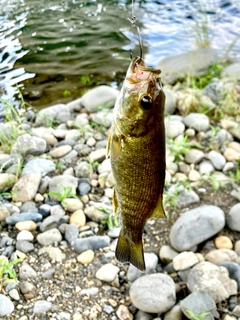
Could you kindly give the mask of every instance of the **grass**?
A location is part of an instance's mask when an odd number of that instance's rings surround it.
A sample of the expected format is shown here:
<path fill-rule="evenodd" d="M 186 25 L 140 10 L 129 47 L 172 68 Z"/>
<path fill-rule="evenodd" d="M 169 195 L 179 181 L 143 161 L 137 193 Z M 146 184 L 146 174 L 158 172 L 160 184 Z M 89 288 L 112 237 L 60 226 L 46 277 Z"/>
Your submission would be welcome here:
<path fill-rule="evenodd" d="M 12 280 L 15 280 L 13 281 L 17 282 L 17 277 L 15 272 L 13 268 L 13 266 L 17 264 L 23 260 L 21 259 L 16 259 L 10 262 L 9 262 L 7 257 L 3 256 L 0 256 L 0 292 L 2 289 L 4 284 L 6 284 Z"/>
<path fill-rule="evenodd" d="M 100 211 L 104 213 L 108 214 L 108 218 L 106 220 L 102 220 L 101 222 L 103 225 L 107 225 L 108 229 L 111 230 L 115 227 L 119 227 L 120 225 L 120 217 L 118 213 L 113 213 L 111 210 L 111 212 L 103 208 L 96 208 Z"/>
<path fill-rule="evenodd" d="M 60 185 L 59 186 L 62 190 L 62 192 L 48 192 L 48 195 L 52 196 L 58 199 L 60 201 L 58 202 L 62 202 L 67 198 L 73 198 L 78 199 L 78 197 L 74 194 L 71 186 L 67 187 Z"/>
<path fill-rule="evenodd" d="M 232 179 L 238 184 L 240 184 L 240 160 L 238 160 L 237 163 L 237 167 L 235 171 L 231 171 L 229 174 Z"/>
<path fill-rule="evenodd" d="M 204 320 L 205 317 L 211 313 L 209 312 L 205 312 L 197 316 L 194 314 L 194 312 L 188 309 L 185 311 L 188 313 L 192 320 Z"/>

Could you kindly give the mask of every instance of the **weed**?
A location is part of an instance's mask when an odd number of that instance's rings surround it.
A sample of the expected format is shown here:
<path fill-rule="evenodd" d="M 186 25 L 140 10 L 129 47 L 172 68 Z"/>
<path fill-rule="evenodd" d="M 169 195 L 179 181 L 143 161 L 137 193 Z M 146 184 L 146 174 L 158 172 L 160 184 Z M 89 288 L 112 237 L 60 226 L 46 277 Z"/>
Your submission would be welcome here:
<path fill-rule="evenodd" d="M 106 220 L 102 220 L 101 223 L 105 225 L 107 225 L 108 229 L 111 230 L 115 227 L 119 227 L 120 225 L 120 217 L 118 213 L 116 213 L 110 212 L 110 211 L 103 208 L 97 208 L 98 210 L 107 214 L 108 214 L 108 218 Z"/>
<path fill-rule="evenodd" d="M 90 174 L 92 174 L 99 165 L 100 163 L 96 161 L 92 161 L 88 156 L 87 161 L 90 165 L 91 167 Z"/>
<path fill-rule="evenodd" d="M 59 125 L 60 122 L 53 117 L 43 113 L 42 115 L 41 113 L 40 119 L 41 117 L 41 121 L 44 126 L 54 128 L 58 125 Z"/>
<path fill-rule="evenodd" d="M 67 187 L 60 185 L 59 186 L 62 190 L 62 192 L 49 192 L 48 195 L 55 197 L 60 201 L 58 202 L 62 202 L 67 198 L 73 198 L 78 199 L 78 197 L 74 194 L 71 186 Z"/>
<path fill-rule="evenodd" d="M 79 82 L 80 85 L 85 85 L 90 83 L 91 81 L 89 76 L 87 75 L 82 75 L 81 77 L 80 75 Z"/>
<path fill-rule="evenodd" d="M 237 163 L 237 167 L 235 172 L 233 172 L 233 171 L 229 173 L 230 177 L 237 183 L 240 184 L 240 160 L 238 160 Z"/>
<path fill-rule="evenodd" d="M 68 90 L 64 90 L 63 95 L 64 98 L 70 97 L 71 96 L 71 92 Z"/>
<path fill-rule="evenodd" d="M 185 135 L 183 136 L 182 136 L 177 139 L 168 139 L 167 141 L 167 145 L 171 153 L 175 158 L 175 160 L 176 162 L 184 160 L 184 157 L 187 152 L 189 152 L 190 148 L 192 147 L 196 147 L 200 148 L 200 147 L 199 143 L 195 142 L 188 141 L 188 137 Z"/>
<path fill-rule="evenodd" d="M 223 182 L 218 180 L 214 175 L 215 174 L 206 174 L 208 175 L 203 175 L 201 178 L 202 181 L 205 182 L 206 182 L 211 185 L 214 190 L 214 191 L 218 191 L 219 189 L 224 187 L 224 183 Z"/>
<path fill-rule="evenodd" d="M 209 314 L 211 313 L 209 312 L 205 312 L 197 316 L 194 314 L 194 312 L 188 309 L 185 311 L 188 313 L 192 320 L 204 320 L 205 317 Z"/>
<path fill-rule="evenodd" d="M 4 283 L 7 283 L 11 281 L 12 278 L 16 283 L 17 281 L 17 277 L 15 272 L 13 268 L 13 266 L 22 261 L 22 259 L 16 259 L 10 262 L 9 262 L 7 257 L 3 256 L 0 256 L 0 291 L 2 288 Z"/>

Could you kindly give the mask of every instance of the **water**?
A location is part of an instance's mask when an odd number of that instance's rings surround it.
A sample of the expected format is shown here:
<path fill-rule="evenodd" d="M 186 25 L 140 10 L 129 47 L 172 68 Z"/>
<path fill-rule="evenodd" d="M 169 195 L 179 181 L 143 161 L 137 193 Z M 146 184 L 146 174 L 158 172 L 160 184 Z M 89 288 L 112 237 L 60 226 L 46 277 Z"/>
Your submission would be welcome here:
<path fill-rule="evenodd" d="M 133 50 L 134 55 L 139 53 L 138 40 L 136 30 L 127 19 L 131 16 L 132 11 L 131 0 L 102 0 L 98 1 L 94 0 L 85 1 L 77 0 L 0 0 L 1 13 L 0 18 L 0 85 L 8 97 L 12 97 L 17 91 L 18 84 L 24 85 L 23 93 L 26 100 L 37 106 L 44 107 L 60 101 L 64 102 L 80 96 L 86 88 L 103 83 L 117 84 L 123 78 L 129 63 L 129 49 Z M 226 53 L 227 49 L 240 34 L 240 0 L 234 0 L 159 0 L 135 0 L 134 10 L 140 27 L 144 45 L 144 56 L 149 66 L 155 66 L 162 57 L 185 52 L 196 48 L 196 32 L 200 25 L 207 23 L 212 46 L 218 50 L 220 54 Z M 240 41 L 231 49 L 231 54 L 240 57 Z"/>

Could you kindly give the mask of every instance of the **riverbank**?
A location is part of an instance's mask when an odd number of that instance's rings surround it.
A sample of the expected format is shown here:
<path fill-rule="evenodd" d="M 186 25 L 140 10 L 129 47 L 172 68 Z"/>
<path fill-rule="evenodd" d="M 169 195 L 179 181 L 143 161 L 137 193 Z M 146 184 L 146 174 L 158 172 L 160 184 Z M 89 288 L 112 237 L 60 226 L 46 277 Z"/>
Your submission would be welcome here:
<path fill-rule="evenodd" d="M 150 319 L 191 319 L 205 313 L 204 319 L 215 319 L 235 320 L 239 317 L 240 259 L 240 218 L 240 176 L 239 79 L 238 64 L 219 70 L 214 52 L 210 51 L 209 59 L 202 57 L 200 50 L 189 70 L 183 69 L 183 60 L 189 61 L 189 55 L 181 56 L 172 73 L 163 74 L 164 88 L 166 95 L 167 168 L 164 201 L 169 220 L 149 220 L 144 231 L 144 246 L 147 269 L 145 276 L 132 266 L 119 264 L 113 256 L 119 231 L 119 218 L 111 215 L 114 181 L 111 171 L 109 159 L 105 159 L 105 150 L 112 117 L 112 108 L 119 91 L 107 86 L 98 86 L 87 92 L 82 97 L 67 104 L 59 104 L 42 110 L 36 114 L 30 109 L 23 116 L 11 117 L 8 113 L 8 121 L 0 126 L 1 135 L 0 172 L 0 230 L 1 234 L 0 254 L 10 260 L 23 259 L 14 266 L 17 281 L 10 280 L 12 274 L 2 277 L 2 291 L 0 295 L 0 316 L 4 319 L 75 319 L 145 320 Z"/>

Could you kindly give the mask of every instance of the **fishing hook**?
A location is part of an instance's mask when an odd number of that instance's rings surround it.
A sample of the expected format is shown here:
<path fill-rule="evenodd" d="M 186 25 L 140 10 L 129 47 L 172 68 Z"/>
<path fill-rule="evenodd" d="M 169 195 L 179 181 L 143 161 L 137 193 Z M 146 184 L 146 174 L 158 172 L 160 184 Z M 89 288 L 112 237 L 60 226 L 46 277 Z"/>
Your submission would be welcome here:
<path fill-rule="evenodd" d="M 132 0 L 132 17 L 127 19 L 131 22 L 132 26 L 136 28 L 138 33 L 139 42 L 140 52 L 140 61 L 142 60 L 143 50 L 141 37 L 140 33 L 140 29 L 139 28 L 136 24 L 136 16 L 134 14 L 134 0 Z M 130 49 L 130 57 L 132 61 L 132 52 Z"/>

